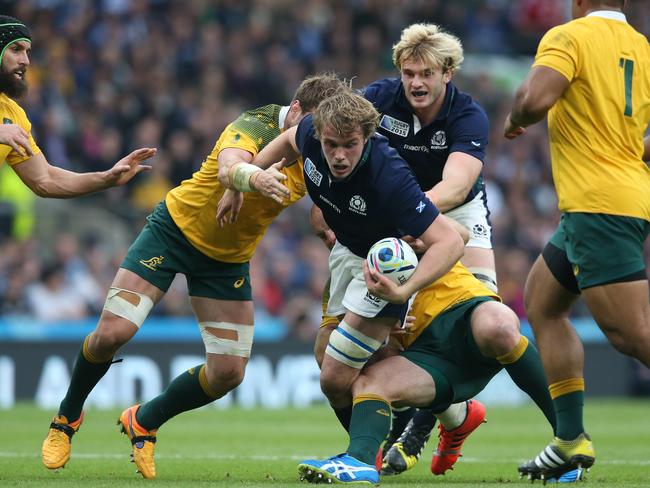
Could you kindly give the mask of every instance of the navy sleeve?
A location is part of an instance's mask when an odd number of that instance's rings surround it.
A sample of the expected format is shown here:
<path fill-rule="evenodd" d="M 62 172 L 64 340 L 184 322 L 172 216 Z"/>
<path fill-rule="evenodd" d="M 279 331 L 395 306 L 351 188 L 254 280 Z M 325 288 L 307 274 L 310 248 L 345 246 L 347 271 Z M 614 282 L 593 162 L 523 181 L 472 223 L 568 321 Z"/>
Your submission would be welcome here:
<path fill-rule="evenodd" d="M 450 123 L 448 127 L 448 139 L 451 143 L 449 149 L 449 153 L 456 152 L 460 152 L 468 154 L 484 162 L 489 132 L 489 124 L 487 116 L 482 108 L 478 104 L 474 103 L 463 110 Z"/>
<path fill-rule="evenodd" d="M 299 124 L 297 128 L 296 135 L 296 145 L 301 154 L 304 154 L 307 145 L 311 140 L 315 138 L 315 130 L 313 124 L 313 119 L 311 113 L 302 119 Z"/>
<path fill-rule="evenodd" d="M 409 167 L 401 160 L 399 165 L 390 169 L 392 175 L 390 179 L 391 183 L 390 187 L 386 188 L 382 186 L 380 191 L 387 196 L 385 212 L 403 235 L 418 237 L 427 229 L 440 213 L 436 206 L 430 201 L 422 191 Z M 401 159 L 397 154 L 393 157 Z"/>

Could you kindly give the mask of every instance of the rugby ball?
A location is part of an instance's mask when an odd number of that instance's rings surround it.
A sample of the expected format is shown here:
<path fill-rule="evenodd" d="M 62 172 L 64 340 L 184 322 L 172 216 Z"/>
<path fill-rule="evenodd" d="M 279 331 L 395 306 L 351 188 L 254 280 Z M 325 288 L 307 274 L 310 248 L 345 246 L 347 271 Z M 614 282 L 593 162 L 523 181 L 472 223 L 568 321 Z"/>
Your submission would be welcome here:
<path fill-rule="evenodd" d="M 367 256 L 367 261 L 370 268 L 375 270 L 386 276 L 398 285 L 404 284 L 413 273 L 418 263 L 418 259 L 411 246 L 401 239 L 391 237 L 382 239 L 374 244 L 370 249 Z"/>

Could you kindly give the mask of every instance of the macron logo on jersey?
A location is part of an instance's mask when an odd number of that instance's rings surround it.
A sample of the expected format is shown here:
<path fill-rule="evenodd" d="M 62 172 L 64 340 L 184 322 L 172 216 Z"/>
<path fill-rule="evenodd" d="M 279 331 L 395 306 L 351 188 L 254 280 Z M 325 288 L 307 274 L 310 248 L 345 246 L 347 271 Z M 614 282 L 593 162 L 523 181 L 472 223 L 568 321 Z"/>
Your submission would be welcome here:
<path fill-rule="evenodd" d="M 417 205 L 415 209 L 418 213 L 422 213 L 425 207 L 425 205 L 423 201 L 420 201 L 418 205 Z"/>
<path fill-rule="evenodd" d="M 304 172 L 308 177 L 316 186 L 320 186 L 323 176 L 316 168 L 313 162 L 307 157 L 304 162 Z"/>
<path fill-rule="evenodd" d="M 394 118 L 387 115 L 383 115 L 380 121 L 380 127 L 384 128 L 387 131 L 402 137 L 407 137 L 409 130 L 409 124 L 403 121 Z"/>

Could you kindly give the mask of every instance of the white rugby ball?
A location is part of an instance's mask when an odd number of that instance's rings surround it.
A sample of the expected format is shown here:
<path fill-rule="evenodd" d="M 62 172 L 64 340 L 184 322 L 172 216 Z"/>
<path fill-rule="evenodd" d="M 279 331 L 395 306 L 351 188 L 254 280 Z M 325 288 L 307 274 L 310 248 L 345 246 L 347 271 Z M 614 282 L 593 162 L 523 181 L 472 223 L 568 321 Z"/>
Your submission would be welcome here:
<path fill-rule="evenodd" d="M 369 267 L 385 275 L 395 283 L 401 285 L 405 283 L 413 273 L 418 263 L 418 259 L 411 246 L 401 239 L 391 237 L 382 239 L 374 244 L 370 249 L 367 256 L 367 260 Z"/>

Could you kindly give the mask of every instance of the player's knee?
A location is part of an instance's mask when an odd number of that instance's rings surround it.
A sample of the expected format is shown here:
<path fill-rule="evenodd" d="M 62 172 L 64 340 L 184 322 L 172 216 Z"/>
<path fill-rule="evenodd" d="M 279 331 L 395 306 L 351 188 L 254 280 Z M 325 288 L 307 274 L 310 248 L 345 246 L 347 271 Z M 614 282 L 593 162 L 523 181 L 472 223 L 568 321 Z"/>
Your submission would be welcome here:
<path fill-rule="evenodd" d="M 354 397 L 364 394 L 371 394 L 380 396 L 385 399 L 390 401 L 391 399 L 388 392 L 383 387 L 384 382 L 380 382 L 375 378 L 363 373 L 356 378 L 351 388 L 351 392 Z"/>
<path fill-rule="evenodd" d="M 336 403 L 337 398 L 346 397 L 351 394 L 352 379 L 336 373 L 335 371 L 326 369 L 321 372 L 320 381 L 321 389 L 330 402 Z"/>
<path fill-rule="evenodd" d="M 118 350 L 132 338 L 135 332 L 130 324 L 124 323 L 126 322 L 118 317 L 108 317 L 102 316 L 100 324 L 93 333 L 88 343 L 88 350 L 96 359 L 107 360 L 111 359 Z"/>
<path fill-rule="evenodd" d="M 478 307 L 472 319 L 472 333 L 481 353 L 489 357 L 494 357 L 509 353 L 518 343 L 520 336 L 519 320 L 514 312 L 504 305 L 496 302 L 488 302 Z"/>
<path fill-rule="evenodd" d="M 631 327 L 624 331 L 617 326 L 601 322 L 598 324 L 614 348 L 623 354 L 636 358 L 647 364 L 650 360 L 650 331 L 643 327 Z"/>
<path fill-rule="evenodd" d="M 245 375 L 245 364 L 242 362 L 228 362 L 220 364 L 219 367 L 207 367 L 205 372 L 206 378 L 211 389 L 215 391 L 224 392 L 231 391 L 242 383 Z"/>

